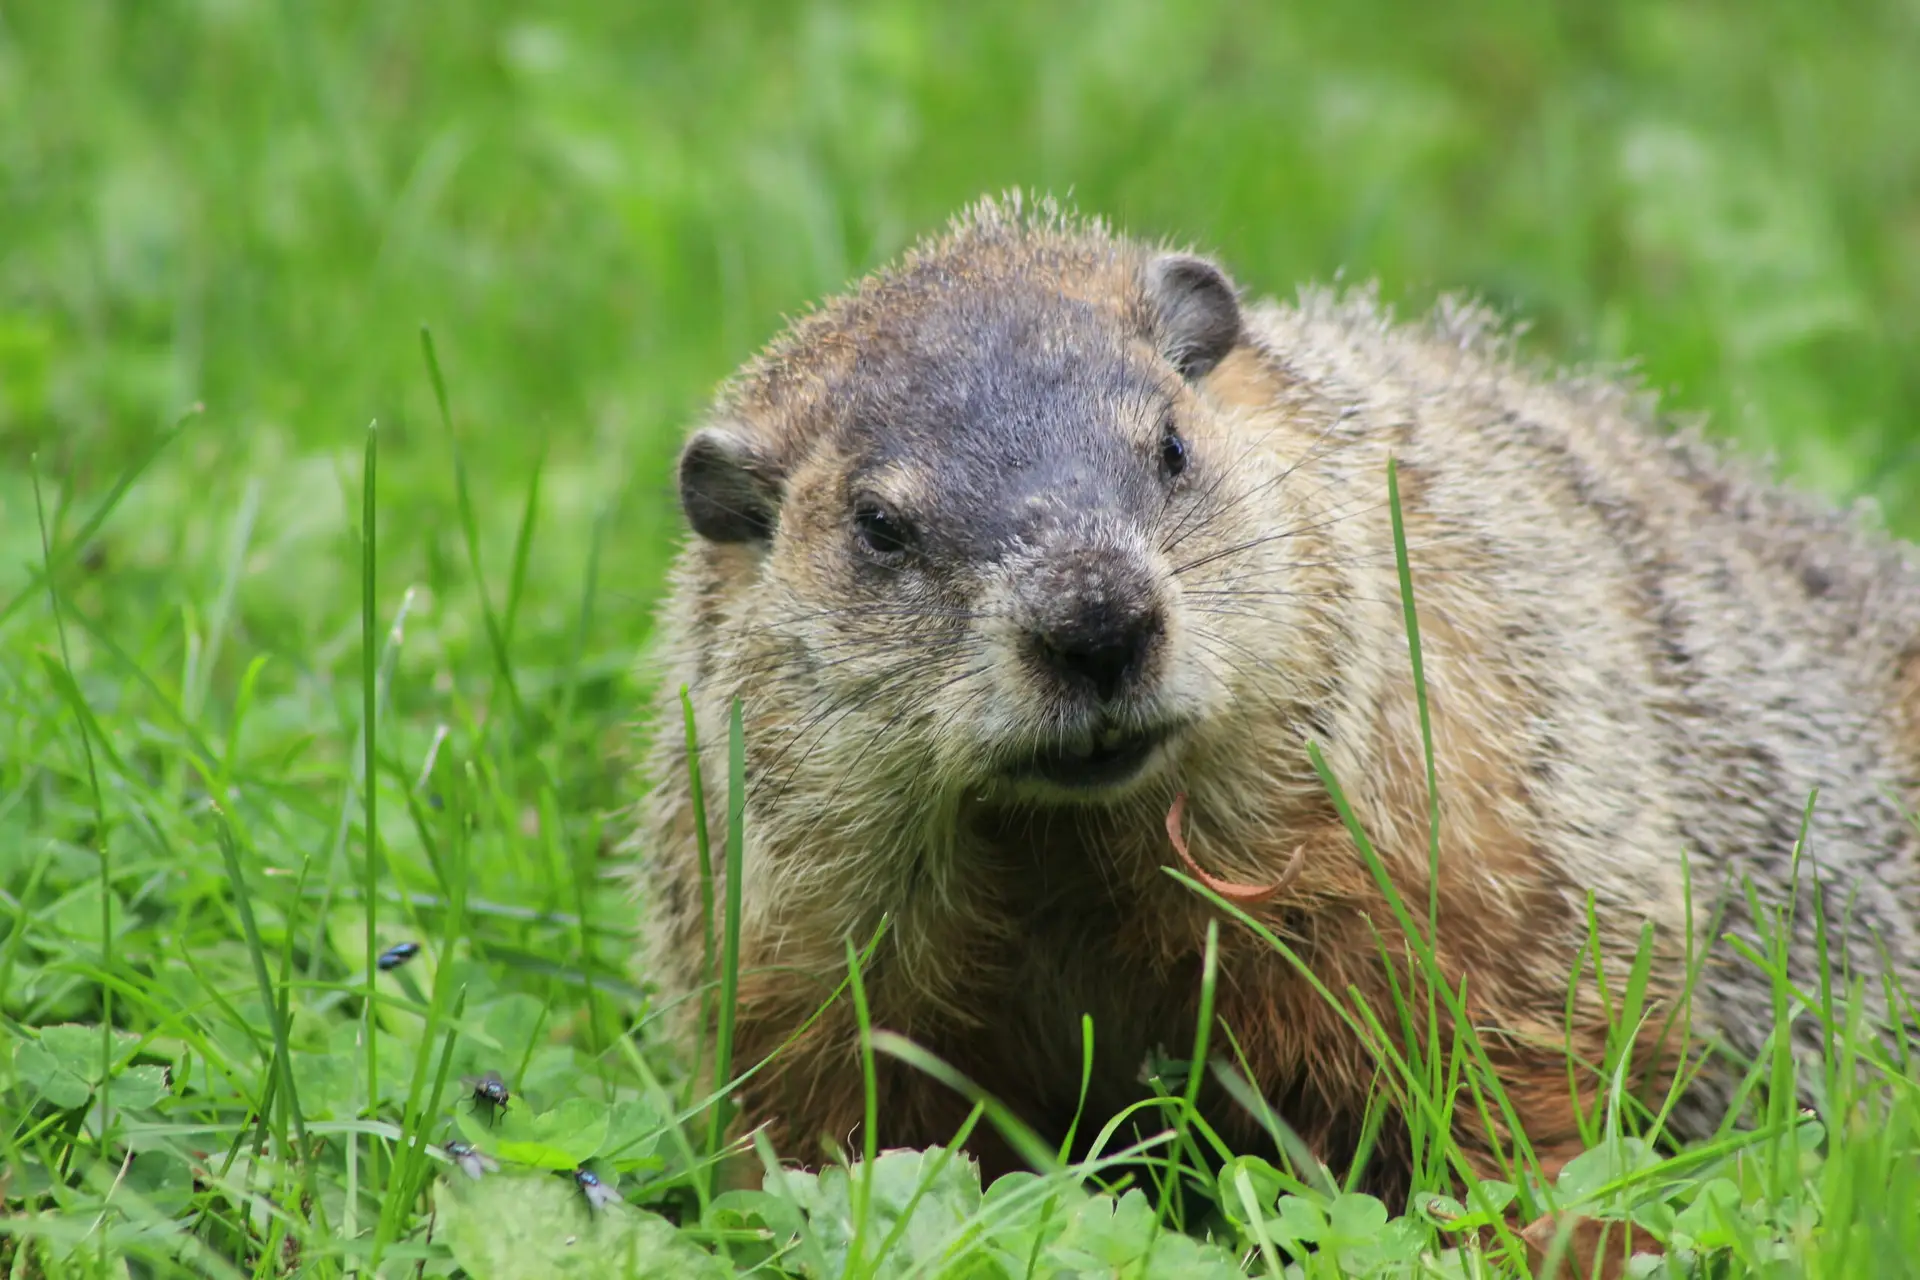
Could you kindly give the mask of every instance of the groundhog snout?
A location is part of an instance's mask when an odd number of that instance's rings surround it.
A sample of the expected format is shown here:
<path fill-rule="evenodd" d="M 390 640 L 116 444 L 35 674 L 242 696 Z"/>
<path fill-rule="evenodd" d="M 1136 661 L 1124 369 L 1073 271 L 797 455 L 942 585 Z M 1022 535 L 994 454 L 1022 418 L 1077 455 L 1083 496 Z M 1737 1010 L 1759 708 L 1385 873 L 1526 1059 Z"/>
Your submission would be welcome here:
<path fill-rule="evenodd" d="M 1025 585 L 1028 610 L 1026 638 L 1031 663 L 1064 695 L 1101 704 L 1117 701 L 1144 682 L 1153 671 L 1165 634 L 1165 615 L 1150 580 L 1113 553 L 1090 548 L 1059 554 Z"/>

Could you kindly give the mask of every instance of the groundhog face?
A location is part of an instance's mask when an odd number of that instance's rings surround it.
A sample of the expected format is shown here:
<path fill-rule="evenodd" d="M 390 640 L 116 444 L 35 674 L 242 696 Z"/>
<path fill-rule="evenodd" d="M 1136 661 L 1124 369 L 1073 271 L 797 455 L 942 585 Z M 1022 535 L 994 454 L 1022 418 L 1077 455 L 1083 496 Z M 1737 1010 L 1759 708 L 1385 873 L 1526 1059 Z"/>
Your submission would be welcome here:
<path fill-rule="evenodd" d="M 793 735 L 834 719 L 819 741 L 860 746 L 860 769 L 935 775 L 971 788 L 1054 802 L 1101 802 L 1128 792 L 1178 758 L 1182 742 L 1226 694 L 1182 591 L 1181 567 L 1203 556 L 1215 509 L 1231 500 L 1229 456 L 1204 381 L 1242 339 L 1235 289 L 1214 265 L 1184 254 L 1069 264 L 945 262 L 925 256 L 802 322 L 689 442 L 679 467 L 682 504 L 693 530 L 735 568 L 734 683 L 751 702 L 757 672 L 805 682 Z"/>

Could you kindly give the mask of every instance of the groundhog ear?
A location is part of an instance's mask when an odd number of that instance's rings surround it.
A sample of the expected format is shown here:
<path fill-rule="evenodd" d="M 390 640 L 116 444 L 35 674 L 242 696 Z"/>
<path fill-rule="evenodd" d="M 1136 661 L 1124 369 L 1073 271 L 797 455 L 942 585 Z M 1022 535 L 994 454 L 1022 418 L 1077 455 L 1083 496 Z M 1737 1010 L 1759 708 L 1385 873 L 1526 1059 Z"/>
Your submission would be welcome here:
<path fill-rule="evenodd" d="M 698 430 L 684 447 L 678 467 L 680 503 L 691 527 L 701 538 L 720 543 L 763 542 L 771 540 L 777 518 L 780 488 L 776 472 L 749 442 L 728 429 L 709 426 Z"/>
<path fill-rule="evenodd" d="M 1165 254 L 1151 261 L 1146 272 L 1146 289 L 1155 314 L 1157 336 L 1161 349 L 1189 381 L 1204 376 L 1228 354 L 1242 337 L 1242 319 L 1235 288 L 1218 267 L 1201 258 L 1184 254 Z"/>

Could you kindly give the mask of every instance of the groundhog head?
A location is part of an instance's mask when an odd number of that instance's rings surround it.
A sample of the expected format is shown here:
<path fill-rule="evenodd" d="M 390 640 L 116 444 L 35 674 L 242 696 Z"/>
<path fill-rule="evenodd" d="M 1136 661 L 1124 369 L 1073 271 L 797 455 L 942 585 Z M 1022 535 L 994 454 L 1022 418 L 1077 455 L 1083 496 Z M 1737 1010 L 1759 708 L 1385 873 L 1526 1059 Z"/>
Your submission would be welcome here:
<path fill-rule="evenodd" d="M 732 683 L 747 700 L 777 671 L 793 734 L 836 717 L 818 739 L 833 749 L 856 747 L 863 776 L 884 769 L 1051 803 L 1105 802 L 1178 761 L 1184 740 L 1232 695 L 1227 610 L 1194 608 L 1194 577 L 1220 595 L 1221 513 L 1246 497 L 1242 461 L 1220 427 L 1223 408 L 1207 384 L 1244 339 L 1237 291 L 1218 266 L 1191 254 L 1153 251 L 1089 229 L 1023 219 L 992 208 L 798 322 L 730 386 L 680 458 L 679 491 L 686 517 L 735 595 Z"/>

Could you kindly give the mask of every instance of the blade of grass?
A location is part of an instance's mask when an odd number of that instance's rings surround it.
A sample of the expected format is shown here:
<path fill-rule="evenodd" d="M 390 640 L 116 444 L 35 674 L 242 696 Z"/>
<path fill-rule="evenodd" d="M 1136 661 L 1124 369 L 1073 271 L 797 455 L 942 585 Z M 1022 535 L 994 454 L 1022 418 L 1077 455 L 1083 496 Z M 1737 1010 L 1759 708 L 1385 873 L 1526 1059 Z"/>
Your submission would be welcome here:
<path fill-rule="evenodd" d="M 881 1030 L 871 1034 L 872 1048 L 916 1068 L 962 1095 L 972 1104 L 984 1107 L 987 1116 L 1014 1150 L 1036 1170 L 1044 1174 L 1056 1174 L 1062 1169 L 1049 1146 L 1025 1123 L 973 1081 L 934 1054 L 897 1033 Z"/>
<path fill-rule="evenodd" d="M 714 902 L 713 873 L 702 768 L 699 751 L 697 723 L 689 687 L 683 683 L 680 690 L 690 788 L 690 799 L 698 864 L 702 929 L 701 1006 L 699 1019 L 700 1035 L 696 1038 L 695 1057 L 689 1076 L 689 1082 L 701 1080 L 701 1057 L 705 1047 L 706 1031 L 712 1024 L 713 985 L 720 980 L 715 971 Z"/>
<path fill-rule="evenodd" d="M 302 857 L 300 870 L 286 909 L 286 924 L 280 961 L 278 1021 L 283 1028 L 291 1027 L 295 961 L 296 911 L 311 872 L 312 857 Z M 317 1219 L 319 1231 L 323 1236 L 330 1233 L 324 1200 L 316 1197 L 311 1200 L 311 1211 Z M 309 1171 L 307 1185 L 311 1188 L 311 1166 L 314 1154 L 302 1141 L 302 1168 Z M 292 1064 L 288 1048 L 276 1047 L 276 1056 L 284 1060 L 284 1070 L 291 1074 Z M 226 813 L 229 838 L 234 834 L 230 813 Z M 297 1106 L 297 1098 L 290 1094 L 289 1098 Z M 209 781 L 202 770 L 203 781 Z"/>
<path fill-rule="evenodd" d="M 444 1010 L 444 995 L 437 970 L 433 1005 L 423 1032 L 416 1062 L 416 1087 L 410 1091 L 409 1109 L 403 1119 L 398 1147 L 399 1153 L 383 1206 L 372 1254 L 372 1264 L 376 1269 L 383 1252 L 398 1236 L 404 1216 L 425 1182 L 426 1152 L 426 1117 L 438 1115 L 450 1075 L 454 1049 L 459 1038 L 459 1019 L 463 1016 L 467 990 L 463 983 L 454 993 L 433 1081 L 425 1107 L 419 1109 L 417 1088 L 430 1054 L 437 1015 Z M 451 970 L 443 949 L 442 967 Z"/>
<path fill-rule="evenodd" d="M 457 504 L 474 584 L 494 660 L 495 671 L 506 689 L 516 718 L 521 714 L 521 701 L 510 663 L 506 636 L 491 603 L 483 572 L 477 522 L 471 497 L 463 452 L 451 418 L 449 398 L 430 330 L 424 324 L 420 330 L 421 347 L 444 431 L 448 439 L 453 462 Z"/>
<path fill-rule="evenodd" d="M 1460 995 L 1448 985 L 1430 945 L 1426 945 L 1342 788 L 1328 766 L 1317 743 L 1308 742 L 1308 756 L 1399 927 L 1429 984 L 1442 998 L 1452 1019 L 1471 1022 Z M 1477 1035 L 1469 1035 L 1467 1042 L 1500 1110 L 1507 1129 L 1526 1162 L 1537 1169 L 1537 1161 L 1495 1069 Z"/>
<path fill-rule="evenodd" d="M 846 1275 L 856 1278 L 868 1269 L 864 1251 L 869 1220 L 875 1159 L 877 1155 L 878 1092 L 873 1051 L 873 1032 L 860 961 L 850 937 L 844 940 L 850 989 L 857 1027 L 864 1103 L 861 1162 L 858 1179 L 853 1180 L 851 1202 L 854 1225 L 854 1233 L 849 1249 Z"/>
<path fill-rule="evenodd" d="M 894 1224 L 874 1252 L 874 1266 L 878 1270 L 913 1222 L 913 1212 L 922 1199 L 938 1182 L 940 1175 L 955 1157 L 955 1152 L 962 1148 L 984 1114 L 984 1108 L 975 1104 L 957 1128 L 952 1138 L 927 1165 L 914 1190 L 896 1214 Z"/>
<path fill-rule="evenodd" d="M 361 656 L 363 732 L 360 739 L 363 753 L 361 782 L 364 854 L 365 1035 L 367 1092 L 365 1114 L 370 1118 L 377 1112 L 379 1098 L 377 1042 L 379 1032 L 376 1006 L 378 889 L 380 866 L 377 819 L 376 704 L 378 693 L 378 624 L 375 612 L 377 589 L 377 479 L 378 435 L 376 423 L 368 425 L 365 445 L 362 496 L 362 645 Z"/>
<path fill-rule="evenodd" d="M 1384 1026 L 1354 988 L 1348 988 L 1355 1001 L 1354 1008 L 1338 998 L 1302 958 L 1264 923 L 1175 867 L 1164 867 L 1163 872 L 1233 918 L 1282 956 L 1375 1057 L 1389 1066 L 1404 1080 L 1412 1080 L 1411 1072 L 1384 1036 Z M 1496 1090 L 1500 1080 L 1468 1022 L 1466 1040 L 1471 1049 L 1473 1062 L 1496 1089 L 1495 1101 L 1529 1164 L 1538 1169 L 1504 1092 Z M 1474 1175 L 1457 1148 L 1448 1151 L 1462 1180 Z M 1503 1241 L 1516 1250 L 1520 1245 L 1502 1219 L 1493 1224 Z M 1345 805 L 1344 795 L 1336 791 L 1336 804 Z M 1488 1114 L 1483 1120 L 1491 1132 L 1493 1118 Z M 1456 1026 L 1465 1021 L 1461 1014 L 1455 1011 Z M 1452 995 L 1443 982 L 1438 989 Z M 1317 750 L 1310 745 L 1310 755 L 1317 756 Z M 1263 1099 L 1258 1115 L 1266 1110 Z M 1496 1146 L 1495 1156 L 1504 1157 Z M 1532 1212 L 1531 1199 L 1526 1206 Z"/>
<path fill-rule="evenodd" d="M 555 741 L 569 740 L 584 659 L 597 607 L 601 556 L 616 503 L 610 500 L 605 503 L 593 522 L 586 556 L 583 587 L 573 641 L 562 676 L 560 705 L 555 717 Z"/>
<path fill-rule="evenodd" d="M 739 987 L 742 875 L 746 793 L 743 707 L 737 696 L 731 701 L 729 717 L 727 829 L 724 853 L 724 933 L 721 958 L 722 967 L 715 1054 L 714 1081 L 716 1091 L 731 1077 L 735 1019 Z M 718 1150 L 732 1110 L 724 1097 L 716 1105 L 710 1127 L 709 1150 Z"/>
<path fill-rule="evenodd" d="M 1083 1118 L 1094 1065 L 1094 1024 L 1091 1014 L 1083 1013 L 1081 1018 L 1082 1040 L 1082 1065 L 1079 1088 L 1074 1113 L 1059 1147 L 1058 1158 L 1064 1164 L 1070 1157 L 1078 1130 Z"/>
<path fill-rule="evenodd" d="M 467 819 L 472 774 L 466 774 L 468 786 L 453 785 L 442 788 L 447 798 L 443 828 L 446 832 L 445 885 L 451 908 L 434 962 L 433 990 L 415 1056 L 414 1070 L 402 1116 L 401 1139 L 372 1252 L 372 1265 L 376 1272 L 384 1249 L 398 1237 L 403 1218 L 424 1180 L 426 1118 L 438 1114 L 466 997 L 465 984 L 454 993 L 455 953 L 468 928 L 466 907 L 471 871 L 470 825 Z M 426 1107 L 420 1105 L 435 1033 L 443 1022 L 447 1024 L 439 1067 Z"/>
<path fill-rule="evenodd" d="M 94 715 L 71 671 L 58 656 L 43 651 L 39 656 L 49 683 L 81 729 L 83 740 L 90 740 L 97 752 L 114 772 L 125 774 L 126 765 L 114 748 L 103 727 Z"/>
<path fill-rule="evenodd" d="M 1437 939 L 1439 903 L 1440 814 L 1436 764 L 1429 701 L 1412 577 L 1397 476 L 1397 459 L 1390 457 L 1387 464 L 1387 478 L 1391 527 L 1416 701 L 1421 730 L 1427 797 L 1429 876 L 1429 940 Z"/>
<path fill-rule="evenodd" d="M 504 606 L 501 628 L 503 650 L 511 652 L 517 618 L 523 594 L 532 538 L 538 516 L 541 481 L 546 455 L 544 442 L 536 455 L 528 482 L 526 495 L 513 549 L 507 597 Z"/>
<path fill-rule="evenodd" d="M 10 1007 L 11 980 L 19 952 L 25 941 L 30 913 L 29 904 L 36 901 L 44 877 L 53 860 L 53 849 L 44 847 L 33 862 L 24 886 L 13 902 L 13 919 L 0 954 L 0 1012 Z"/>
<path fill-rule="evenodd" d="M 1218 920 L 1210 918 L 1207 923 L 1202 961 L 1201 981 L 1194 1040 L 1180 1102 L 1175 1115 L 1175 1138 L 1169 1154 L 1170 1165 L 1169 1181 L 1161 1197 L 1155 1223 L 1156 1233 L 1165 1226 L 1169 1215 L 1183 1224 L 1183 1182 L 1179 1175 L 1182 1156 L 1186 1149 L 1189 1124 L 1198 1111 L 1198 1097 L 1204 1079 L 1212 1026 L 1218 968 Z"/>
<path fill-rule="evenodd" d="M 1283 1273 L 1277 1252 L 1265 1226 L 1265 1209 L 1256 1196 L 1245 1167 L 1237 1167 L 1232 1178 L 1232 1189 L 1241 1206 L 1254 1237 L 1256 1246 L 1270 1276 L 1277 1280 Z"/>
<path fill-rule="evenodd" d="M 235 515 L 228 551 L 215 601 L 206 619 L 205 645 L 194 668 L 194 680 L 184 683 L 179 701 L 187 719 L 198 719 L 203 709 L 208 689 L 220 656 L 231 621 L 237 589 L 241 579 L 261 501 L 261 483 L 257 476 L 249 478 L 244 488 L 239 512 Z"/>
<path fill-rule="evenodd" d="M 203 406 L 196 403 L 157 438 L 123 471 L 114 486 L 77 533 L 65 540 L 58 551 L 45 556 L 42 566 L 31 574 L 27 582 L 0 610 L 1 626 L 76 555 L 80 553 L 103 525 L 133 485 L 151 464 L 185 428 L 189 421 L 203 411 Z"/>
<path fill-rule="evenodd" d="M 154 704 L 178 728 L 185 739 L 184 745 L 203 760 L 212 763 L 217 757 L 211 745 L 149 672 L 117 642 L 102 624 L 69 603 L 65 611 L 93 641 L 139 682 Z M 256 664 L 266 661 L 263 656 L 253 660 Z M 235 775 L 230 773 L 226 777 L 230 782 Z"/>
<path fill-rule="evenodd" d="M 1439 934 L 1440 803 L 1429 694 L 1397 471 L 1397 459 L 1390 456 L 1386 465 L 1390 521 L 1414 692 L 1420 725 L 1427 800 L 1428 838 L 1428 946 L 1437 945 Z M 1427 1166 L 1435 1144 L 1444 1144 L 1445 1137 L 1420 1133 L 1422 1119 L 1410 1116 L 1410 1133 L 1417 1176 L 1430 1177 L 1433 1171 Z M 1438 1052 L 1419 1050 L 1410 1036 L 1407 1046 L 1429 1076 L 1428 1089 L 1438 1096 L 1446 1068 Z M 1439 1010 L 1430 984 L 1419 984 L 1426 1018 L 1426 1045 L 1432 1048 L 1441 1044 Z"/>
<path fill-rule="evenodd" d="M 690 1100 L 672 1122 L 678 1125 L 708 1112 L 724 1098 L 782 1055 L 790 1047 L 804 1038 L 847 989 L 848 981 L 843 978 L 814 1009 L 812 1013 L 797 1026 L 759 1062 L 730 1079 L 716 1085 L 708 1095 Z M 859 954 L 864 965 L 877 950 L 891 923 L 884 916 L 875 932 Z"/>
<path fill-rule="evenodd" d="M 560 810 L 559 796 L 551 781 L 541 783 L 539 795 L 542 833 L 552 847 L 552 855 L 568 866 L 575 893 L 575 905 L 579 923 L 575 931 L 575 942 L 580 960 L 580 979 L 584 989 L 587 1016 L 588 1048 L 599 1059 L 598 1049 L 607 1042 L 602 1038 L 600 1001 L 594 975 L 590 913 L 592 904 L 591 887 L 595 872 L 594 853 L 599 844 L 597 823 L 578 842 L 568 841 Z"/>
<path fill-rule="evenodd" d="M 1227 1095 L 1256 1119 L 1268 1135 L 1282 1161 L 1292 1166 L 1292 1170 L 1278 1170 L 1286 1190 L 1293 1194 L 1306 1194 L 1309 1190 L 1330 1198 L 1339 1192 L 1303 1138 L 1275 1112 L 1265 1098 L 1252 1084 L 1250 1066 L 1230 1027 L 1222 1027 L 1235 1054 L 1233 1064 L 1216 1057 L 1208 1067 Z"/>
<path fill-rule="evenodd" d="M 29 462 L 43 556 L 43 572 L 59 645 L 62 671 L 68 684 L 82 743 L 94 823 L 93 836 L 99 858 L 101 969 L 113 973 L 112 869 L 104 807 L 93 747 L 95 723 L 74 677 L 60 597 L 54 578 L 54 564 L 36 453 Z M 101 1066 L 99 1075 L 101 1094 L 101 1151 L 109 1149 L 114 1112 L 106 1097 L 113 1064 L 113 993 L 111 985 L 101 986 Z"/>
<path fill-rule="evenodd" d="M 224 812 L 216 803 L 209 805 L 236 909 L 240 915 L 244 939 L 264 1007 L 271 1022 L 273 1062 L 278 1064 L 275 1080 L 284 1112 L 294 1131 L 294 1142 L 289 1145 L 284 1127 L 278 1135 L 284 1159 L 297 1162 L 304 1181 L 306 1194 L 317 1203 L 312 1162 L 309 1158 L 305 1122 L 292 1072 L 287 1022 L 266 966 L 265 952 L 256 922 L 251 893 L 244 877 L 236 843 Z"/>

